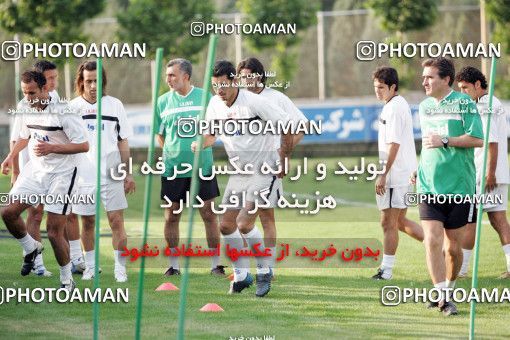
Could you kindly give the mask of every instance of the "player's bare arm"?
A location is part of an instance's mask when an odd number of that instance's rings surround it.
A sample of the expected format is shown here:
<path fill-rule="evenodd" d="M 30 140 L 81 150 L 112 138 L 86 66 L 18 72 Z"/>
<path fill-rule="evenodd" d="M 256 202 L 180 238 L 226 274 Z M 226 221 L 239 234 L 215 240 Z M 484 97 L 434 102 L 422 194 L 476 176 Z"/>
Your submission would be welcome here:
<path fill-rule="evenodd" d="M 89 148 L 89 143 L 87 142 L 80 143 L 58 144 L 52 144 L 44 142 L 39 142 L 34 148 L 34 152 L 36 156 L 45 156 L 52 153 L 59 154 L 75 154 L 84 152 L 88 152 Z"/>
<path fill-rule="evenodd" d="M 483 140 L 479 138 L 474 137 L 467 134 L 457 137 L 448 137 L 448 146 L 451 147 L 467 148 L 482 147 L 483 145 Z M 442 136 L 435 134 L 423 137 L 423 147 L 428 149 L 434 148 L 445 147 L 442 140 Z"/>

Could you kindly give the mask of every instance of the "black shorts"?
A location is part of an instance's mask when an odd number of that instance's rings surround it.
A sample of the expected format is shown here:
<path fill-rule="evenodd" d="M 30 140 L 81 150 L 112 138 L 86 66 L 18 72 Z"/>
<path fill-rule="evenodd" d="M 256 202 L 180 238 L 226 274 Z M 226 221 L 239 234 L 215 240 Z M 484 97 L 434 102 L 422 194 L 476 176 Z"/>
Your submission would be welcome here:
<path fill-rule="evenodd" d="M 468 203 L 462 203 L 458 204 L 452 203 L 434 203 L 424 202 L 419 204 L 419 214 L 421 220 L 434 220 L 443 222 L 443 224 L 445 229 L 456 229 L 464 226 L 469 223 L 476 221 L 476 208 L 474 204 Z"/>
<path fill-rule="evenodd" d="M 183 203 L 187 203 L 187 197 L 186 193 L 191 190 L 191 178 L 176 178 L 172 180 L 168 180 L 167 177 L 161 176 L 161 198 L 163 201 L 165 196 L 173 202 L 183 200 Z M 219 189 L 216 177 L 212 178 L 214 179 L 209 180 L 205 180 L 199 179 L 200 185 L 198 195 L 201 200 L 205 201 L 216 198 L 220 195 Z"/>

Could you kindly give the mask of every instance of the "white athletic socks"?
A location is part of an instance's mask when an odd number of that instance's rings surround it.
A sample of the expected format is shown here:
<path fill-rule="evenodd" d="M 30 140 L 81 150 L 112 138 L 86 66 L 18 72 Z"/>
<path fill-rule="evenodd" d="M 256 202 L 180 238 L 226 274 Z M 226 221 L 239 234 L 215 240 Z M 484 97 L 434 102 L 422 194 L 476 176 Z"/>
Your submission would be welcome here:
<path fill-rule="evenodd" d="M 444 281 L 434 284 L 434 287 L 439 290 L 440 297 L 439 301 L 444 300 L 445 298 L 445 288 L 447 288 L 447 281 Z"/>
<path fill-rule="evenodd" d="M 126 264 L 126 257 L 122 256 L 123 251 L 118 250 L 114 250 L 113 253 L 114 253 L 115 269 L 116 270 L 121 268 L 125 268 Z"/>
<path fill-rule="evenodd" d="M 271 252 L 271 257 L 269 259 L 269 267 L 274 271 L 275 266 L 278 255 L 276 253 L 276 247 L 271 247 L 269 248 Z"/>
<path fill-rule="evenodd" d="M 179 256 L 172 256 L 174 255 L 178 252 L 180 252 L 180 250 L 176 250 L 175 247 L 171 247 L 170 250 L 171 256 L 169 256 L 170 266 L 171 267 L 176 270 L 178 270 L 180 269 L 179 262 Z"/>
<path fill-rule="evenodd" d="M 36 240 L 34 239 L 27 233 L 26 236 L 18 240 L 23 248 L 24 252 L 24 254 L 28 254 L 34 251 L 36 247 Z"/>
<path fill-rule="evenodd" d="M 68 283 L 72 277 L 71 268 L 71 263 L 70 261 L 67 265 L 63 266 L 60 267 L 60 279 L 61 283 Z"/>
<path fill-rule="evenodd" d="M 252 230 L 246 234 L 242 234 L 246 240 L 250 249 L 254 249 L 255 244 L 259 244 L 258 249 L 262 252 L 265 250 L 263 236 L 258 228 L 255 225 Z M 260 257 L 255 257 L 257 264 L 257 274 L 265 274 L 269 273 L 269 264 L 270 258 L 266 259 L 266 257 L 262 257 L 258 256 Z"/>
<path fill-rule="evenodd" d="M 455 288 L 456 280 L 451 281 L 447 279 L 445 282 L 446 286 L 446 288 L 450 288 L 453 289 Z"/>
<path fill-rule="evenodd" d="M 215 269 L 220 263 L 220 257 L 219 255 L 215 255 L 211 257 L 211 269 Z M 217 248 L 209 248 L 209 250 L 211 253 L 215 253 L 217 250 Z"/>
<path fill-rule="evenodd" d="M 381 269 L 383 270 L 383 274 L 382 275 L 383 279 L 390 279 L 392 276 L 392 270 L 394 266 L 395 262 L 395 255 L 391 255 L 383 254 L 383 257 L 381 265 Z"/>
<path fill-rule="evenodd" d="M 510 272 L 510 244 L 507 244 L 503 246 L 502 247 L 506 258 L 507 272 Z"/>
<path fill-rule="evenodd" d="M 234 272 L 234 281 L 237 282 L 241 281 L 245 279 L 248 273 L 249 267 L 249 258 L 245 256 L 240 256 L 237 261 L 232 261 Z M 248 249 L 244 247 L 244 243 L 241 234 L 237 228 L 233 233 L 227 235 L 223 235 L 225 242 L 225 246 L 227 246 L 231 249 L 236 249 L 239 253 L 239 251 L 244 250 L 248 251 Z"/>
<path fill-rule="evenodd" d="M 71 261 L 73 261 L 77 260 L 84 255 L 82 255 L 81 243 L 80 239 L 76 239 L 78 240 L 71 240 L 69 241 L 70 251 L 70 255 Z"/>
<path fill-rule="evenodd" d="M 462 249 L 463 257 L 463 259 L 459 275 L 463 275 L 463 276 L 467 274 L 469 267 L 470 258 L 472 253 L 472 250 L 466 249 Z"/>
<path fill-rule="evenodd" d="M 42 253 L 41 253 L 37 255 L 34 261 L 34 268 L 36 268 L 44 266 Z"/>
<path fill-rule="evenodd" d="M 95 251 L 93 250 L 89 251 L 86 251 L 85 254 L 85 259 L 86 267 L 90 269 L 94 269 L 95 267 Z"/>

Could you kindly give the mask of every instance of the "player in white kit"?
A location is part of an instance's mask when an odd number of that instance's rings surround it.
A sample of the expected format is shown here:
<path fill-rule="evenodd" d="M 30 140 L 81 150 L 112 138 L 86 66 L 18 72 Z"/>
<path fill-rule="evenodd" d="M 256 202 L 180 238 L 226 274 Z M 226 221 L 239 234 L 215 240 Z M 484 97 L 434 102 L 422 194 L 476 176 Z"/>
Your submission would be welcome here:
<path fill-rule="evenodd" d="M 260 232 L 257 236 L 252 233 L 258 213 L 249 213 L 255 206 L 256 202 L 268 203 L 269 208 L 274 208 L 282 191 L 281 179 L 284 175 L 283 171 L 275 175 L 265 175 L 260 172 L 262 164 L 266 163 L 275 168 L 278 162 L 284 165 L 285 159 L 289 157 L 292 149 L 292 135 L 289 133 L 282 135 L 281 149 L 279 155 L 272 135 L 241 133 L 239 129 L 235 134 L 224 133 L 219 136 L 230 159 L 238 158 L 236 162 L 242 169 L 247 165 L 251 165 L 255 174 L 245 175 L 230 175 L 224 194 L 222 203 L 230 206 L 221 217 L 220 226 L 221 232 L 228 247 L 240 251 L 248 246 L 252 248 L 257 244 L 264 244 Z M 234 66 L 230 62 L 222 60 L 216 63 L 213 71 L 212 84 L 216 94 L 209 103 L 206 115 L 206 121 L 224 124 L 229 121 L 234 121 L 237 125 L 242 121 L 260 120 L 262 122 L 270 121 L 275 123 L 280 120 L 285 123 L 289 121 L 288 115 L 277 106 L 271 103 L 262 97 L 252 93 L 233 84 L 236 71 Z M 249 257 L 240 257 L 237 261 L 233 261 L 234 273 L 234 279 L 231 283 L 230 293 L 238 293 L 252 284 L 253 279 L 249 272 Z M 257 287 L 256 296 L 261 297 L 269 293 L 272 275 L 269 263 L 264 257 L 257 257 Z M 204 148 L 212 146 L 217 137 L 207 133 L 204 137 Z M 192 150 L 196 152 L 197 144 L 195 141 L 192 145 Z M 231 205 L 237 199 L 238 205 Z"/>
<path fill-rule="evenodd" d="M 127 237 L 124 226 L 123 212 L 128 206 L 125 194 L 135 192 L 135 183 L 131 173 L 122 181 L 116 181 L 110 175 L 110 169 L 116 169 L 121 162 L 125 164 L 129 163 L 130 153 L 128 139 L 132 134 L 132 129 L 128 121 L 123 105 L 120 100 L 106 94 L 107 77 L 103 68 L 102 126 L 101 161 L 101 201 L 106 211 L 110 227 L 112 231 L 112 244 L 114 251 L 114 275 L 117 282 L 127 282 L 126 258 L 121 255 L 127 243 Z M 81 156 L 78 174 L 78 192 L 82 194 L 95 195 L 96 187 L 96 140 L 97 90 L 96 61 L 86 61 L 79 66 L 75 83 L 76 91 L 79 96 L 71 101 L 70 107 L 79 113 L 84 121 L 89 133 L 90 149 L 88 153 Z M 85 252 L 86 269 L 83 273 L 82 280 L 90 280 L 94 277 L 95 265 L 94 241 L 95 237 L 94 229 L 95 225 L 95 204 L 73 205 L 72 212 L 82 217 L 82 240 Z M 77 217 L 73 216 L 70 225 L 73 229 L 78 227 Z"/>
<path fill-rule="evenodd" d="M 307 122 L 308 120 L 304 115 L 285 94 L 265 85 L 267 77 L 264 67 L 257 58 L 251 57 L 241 61 L 237 67 L 237 75 L 241 78 L 243 87 L 245 87 L 250 91 L 263 97 L 274 104 L 278 106 L 289 115 L 289 119 L 297 125 L 300 122 Z M 275 222 L 274 209 L 260 209 L 259 216 L 264 232 L 264 243 L 265 247 L 270 248 L 272 253 L 270 267 L 274 276 L 274 268 L 277 256 L 276 251 L 276 226 Z M 296 146 L 304 136 L 303 131 L 293 135 L 292 148 Z M 280 150 L 280 145 L 281 139 L 280 135 L 274 135 L 273 137 L 276 148 Z M 252 232 L 253 234 L 260 235 L 259 229 L 255 226 Z"/>
<path fill-rule="evenodd" d="M 379 67 L 373 74 L 373 81 L 376 97 L 385 103 L 379 118 L 378 145 L 379 153 L 379 159 L 386 162 L 385 167 L 385 172 L 376 179 L 375 188 L 377 205 L 381 213 L 381 225 L 383 229 L 383 245 L 384 251 L 381 266 L 372 278 L 376 280 L 391 280 L 399 239 L 399 230 L 422 242 L 424 237 L 423 231 L 420 225 L 406 218 L 407 205 L 405 201 L 406 194 L 412 191 L 408 180 L 417 168 L 417 160 L 414 140 L 411 110 L 406 100 L 398 94 L 398 75 L 396 70 L 390 67 Z"/>
<path fill-rule="evenodd" d="M 64 235 L 65 231 L 66 216 L 70 211 L 69 197 L 74 195 L 77 170 L 76 154 L 88 151 L 89 147 L 83 122 L 76 114 L 64 112 L 69 111 L 68 106 L 53 102 L 45 88 L 46 80 L 42 73 L 34 71 L 25 71 L 21 77 L 21 87 L 26 101 L 20 109 L 23 113 L 21 117 L 21 129 L 18 140 L 1 166 L 3 174 L 7 174 L 12 167 L 14 159 L 22 149 L 28 146 L 30 154 L 30 160 L 24 167 L 10 192 L 10 204 L 1 211 L 2 218 L 11 234 L 20 242 L 26 254 L 21 271 L 22 276 L 28 275 L 33 268 L 36 256 L 42 251 L 42 244 L 31 237 L 27 232 L 26 226 L 20 214 L 30 206 L 44 203 L 44 209 L 47 213 L 47 233 L 60 267 L 60 275 L 61 287 L 71 290 L 75 287 L 72 279 L 69 252 L 69 245 Z"/>
<path fill-rule="evenodd" d="M 510 279 L 510 226 L 506 214 L 508 199 L 508 185 L 510 181 L 508 160 L 507 155 L 508 149 L 507 142 L 508 134 L 506 116 L 505 111 L 499 99 L 493 96 L 491 122 L 488 143 L 489 141 L 487 164 L 485 193 L 494 197 L 500 197 L 502 202 L 493 204 L 484 204 L 484 210 L 488 216 L 491 224 L 498 234 L 506 260 L 506 271 L 501 274 L 500 279 Z M 484 133 L 487 133 L 488 103 L 489 99 L 486 79 L 482 72 L 473 67 L 464 67 L 456 76 L 456 80 L 461 91 L 469 95 L 477 104 L 478 111 L 481 115 Z M 463 261 L 458 277 L 467 277 L 470 258 L 475 241 L 475 235 L 476 223 L 469 223 L 466 227 L 462 248 L 463 256 Z M 481 181 L 483 161 L 483 148 L 475 148 L 475 161 L 477 181 L 476 189 L 478 194 Z"/>
<path fill-rule="evenodd" d="M 34 70 L 42 73 L 46 80 L 45 87 L 51 97 L 51 101 L 58 102 L 60 98 L 57 92 L 58 84 L 58 72 L 55 64 L 46 60 L 39 60 L 33 65 Z M 27 210 L 27 217 L 26 222 L 27 232 L 35 239 L 40 242 L 41 238 L 40 229 L 43 216 L 43 205 L 41 204 L 35 207 L 30 206 Z M 11 179 L 11 183 L 14 184 L 21 170 L 30 159 L 28 148 L 24 148 L 14 160 L 14 162 Z M 39 276 L 49 277 L 53 274 L 45 268 L 43 258 L 43 253 L 37 255 L 34 266 L 33 273 Z M 16 115 L 12 126 L 11 135 L 11 149 L 19 138 L 21 127 L 21 115 Z M 23 256 L 27 255 L 23 251 Z"/>

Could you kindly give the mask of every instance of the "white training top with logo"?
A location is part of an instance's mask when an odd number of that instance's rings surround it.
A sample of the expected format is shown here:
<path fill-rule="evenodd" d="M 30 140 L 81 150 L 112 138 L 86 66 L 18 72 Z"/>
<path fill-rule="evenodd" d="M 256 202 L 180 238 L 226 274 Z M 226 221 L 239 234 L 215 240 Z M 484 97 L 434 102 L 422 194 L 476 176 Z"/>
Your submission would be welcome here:
<path fill-rule="evenodd" d="M 41 141 L 52 144 L 82 143 L 87 142 L 87 133 L 80 117 L 73 113 L 69 113 L 69 106 L 52 101 L 43 111 L 36 113 L 25 113 L 21 115 L 21 127 L 19 138 L 26 139 L 30 138 L 28 146 L 30 159 L 26 166 L 31 168 L 33 176 L 61 173 L 72 171 L 76 164 L 76 154 L 57 154 L 53 153 L 43 156 L 35 156 L 33 148 Z M 28 103 L 22 103 L 22 106 L 29 108 Z"/>
<path fill-rule="evenodd" d="M 499 99 L 494 96 L 493 99 L 493 107 L 490 126 L 489 139 L 489 143 L 498 143 L 498 153 L 496 171 L 496 180 L 497 184 L 509 184 L 510 182 L 509 168 L 507 152 L 507 139 L 508 137 L 506 116 L 505 111 Z M 484 95 L 478 100 L 477 107 L 482 119 L 484 135 L 487 130 L 488 107 L 489 95 Z M 481 182 L 481 170 L 483 163 L 483 148 L 475 148 L 475 162 L 477 173 L 477 183 Z M 489 160 L 487 158 L 487 170 Z"/>
<path fill-rule="evenodd" d="M 295 124 L 297 124 L 301 121 L 308 122 L 308 120 L 304 115 L 284 93 L 271 88 L 265 87 L 259 94 L 267 99 L 271 102 L 277 105 L 285 112 L 289 115 L 289 119 Z M 276 135 L 278 136 L 274 136 L 275 143 L 277 148 L 280 148 L 281 144 L 281 139 L 280 135 Z"/>
<path fill-rule="evenodd" d="M 381 113 L 379 121 L 378 146 L 379 152 L 379 159 L 387 162 L 390 143 L 395 143 L 399 144 L 399 149 L 395 160 L 387 176 L 386 186 L 390 188 L 409 185 L 409 179 L 411 175 L 417 168 L 417 161 L 413 130 L 412 117 L 411 111 L 408 103 L 402 96 L 396 95 L 385 104 Z"/>
<path fill-rule="evenodd" d="M 278 120 L 285 123 L 289 121 L 289 115 L 276 105 L 259 95 L 250 92 L 244 89 L 239 89 L 238 94 L 231 107 L 227 107 L 220 97 L 216 95 L 211 99 L 207 108 L 206 117 L 207 121 L 219 120 L 224 122 L 228 120 L 251 120 L 260 119 L 263 121 L 271 121 L 276 127 Z M 257 171 L 264 162 L 273 166 L 279 158 L 276 146 L 274 140 L 274 135 L 266 134 L 261 134 L 253 135 L 248 133 L 245 135 L 222 135 L 218 136 L 224 144 L 227 154 L 229 158 L 239 157 L 238 164 L 243 165 L 248 164 L 252 164 Z"/>
<path fill-rule="evenodd" d="M 111 96 L 104 96 L 102 99 L 102 120 L 101 165 L 102 183 L 112 180 L 110 173 L 110 168 L 116 168 L 121 161 L 120 152 L 117 143 L 122 140 L 131 137 L 133 134 L 132 128 L 128 121 L 124 106 L 120 100 Z M 97 136 L 96 131 L 97 103 L 91 104 L 81 96 L 74 99 L 70 102 L 71 109 L 76 110 L 85 123 L 88 133 L 90 148 L 85 157 L 80 158 L 79 176 L 87 183 L 95 183 L 96 179 L 96 144 Z"/>
<path fill-rule="evenodd" d="M 21 119 L 19 114 L 14 117 L 13 122 L 11 126 L 11 130 L 10 141 L 15 143 L 19 138 L 21 127 Z M 18 160 L 19 166 L 20 171 L 30 159 L 28 148 L 24 148 L 19 154 Z M 51 102 L 57 103 L 60 98 L 56 90 L 49 92 Z M 23 100 L 18 103 L 17 108 L 19 110 L 22 106 Z"/>

